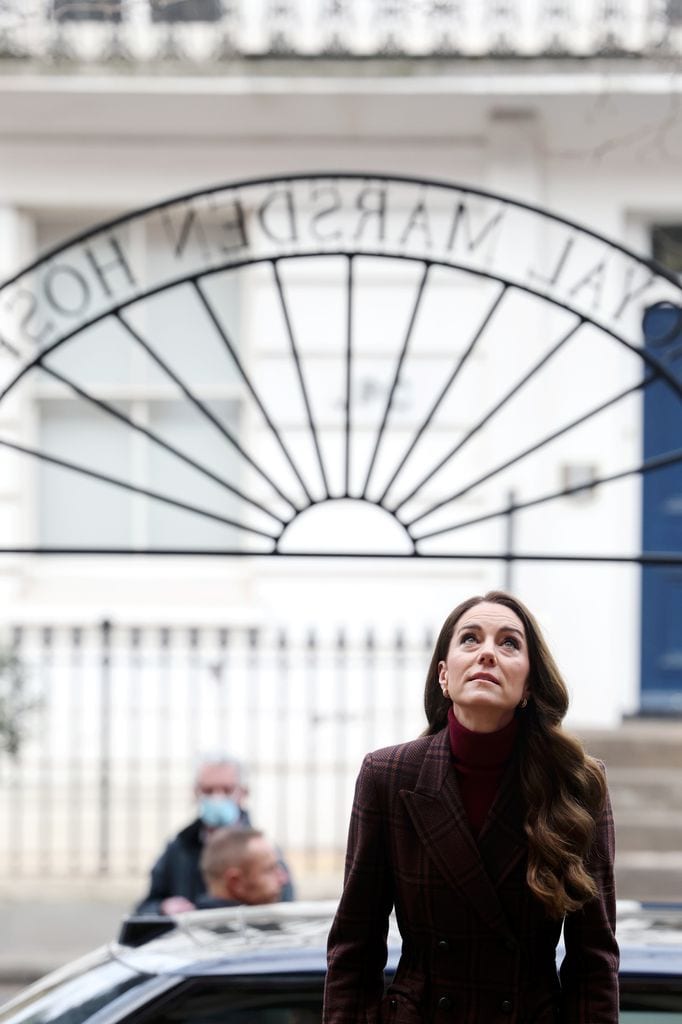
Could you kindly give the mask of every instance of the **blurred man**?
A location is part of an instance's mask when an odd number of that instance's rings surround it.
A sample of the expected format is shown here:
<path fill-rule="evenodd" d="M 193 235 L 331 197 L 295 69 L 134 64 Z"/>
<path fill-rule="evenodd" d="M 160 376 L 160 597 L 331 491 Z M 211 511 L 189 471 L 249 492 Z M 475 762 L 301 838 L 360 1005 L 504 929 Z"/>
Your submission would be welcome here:
<path fill-rule="evenodd" d="M 208 838 L 217 828 L 234 827 L 250 829 L 251 823 L 244 805 L 248 795 L 242 767 L 235 758 L 210 756 L 202 759 L 196 775 L 194 792 L 197 803 L 197 818 L 175 836 L 168 844 L 152 868 L 149 892 L 135 908 L 137 914 L 152 913 L 175 914 L 194 909 L 198 898 L 207 891 L 200 867 L 200 856 Z M 293 891 L 289 871 L 280 858 L 280 867 L 286 876 L 281 895 L 282 900 L 293 900 Z"/>
<path fill-rule="evenodd" d="M 283 887 L 288 877 L 279 862 L 276 849 L 260 830 L 233 827 L 216 829 L 208 838 L 201 855 L 200 865 L 207 890 L 206 894 L 197 898 L 197 909 L 232 906 L 242 904 L 254 905 L 271 903 L 280 901 Z"/>

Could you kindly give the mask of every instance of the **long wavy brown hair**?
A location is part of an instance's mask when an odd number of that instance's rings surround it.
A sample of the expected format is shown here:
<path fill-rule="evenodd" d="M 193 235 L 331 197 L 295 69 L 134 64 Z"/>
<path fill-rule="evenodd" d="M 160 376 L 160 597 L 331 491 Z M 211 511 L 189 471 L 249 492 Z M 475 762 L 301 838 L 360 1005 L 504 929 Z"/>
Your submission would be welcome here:
<path fill-rule="evenodd" d="M 605 779 L 600 765 L 586 753 L 578 740 L 563 730 L 561 724 L 568 707 L 568 691 L 534 617 L 518 599 L 502 591 L 493 591 L 481 596 L 471 597 L 457 606 L 445 620 L 437 640 L 426 679 L 424 702 L 428 725 L 425 735 L 433 734 L 446 726 L 450 701 L 444 698 L 439 682 L 438 662 L 446 660 L 453 633 L 460 617 L 476 604 L 487 602 L 504 605 L 516 614 L 524 626 L 529 658 L 529 697 L 526 709 L 518 709 L 519 777 L 523 801 L 526 809 L 525 827 L 528 843 L 527 881 L 531 890 L 542 902 L 551 916 L 558 918 L 579 908 L 598 893 L 595 884 L 586 867 L 586 860 L 595 837 L 596 820 L 604 806 L 606 795 Z"/>

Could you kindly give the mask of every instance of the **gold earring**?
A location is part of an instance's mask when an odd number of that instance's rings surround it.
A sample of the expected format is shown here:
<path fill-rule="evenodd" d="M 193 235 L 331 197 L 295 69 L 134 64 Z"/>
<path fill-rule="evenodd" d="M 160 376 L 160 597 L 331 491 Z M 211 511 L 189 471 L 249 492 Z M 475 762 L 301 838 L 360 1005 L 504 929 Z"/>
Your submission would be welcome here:
<path fill-rule="evenodd" d="M 521 709 L 525 709 L 527 707 L 528 701 L 527 697 L 524 696 L 519 704 L 519 708 Z"/>

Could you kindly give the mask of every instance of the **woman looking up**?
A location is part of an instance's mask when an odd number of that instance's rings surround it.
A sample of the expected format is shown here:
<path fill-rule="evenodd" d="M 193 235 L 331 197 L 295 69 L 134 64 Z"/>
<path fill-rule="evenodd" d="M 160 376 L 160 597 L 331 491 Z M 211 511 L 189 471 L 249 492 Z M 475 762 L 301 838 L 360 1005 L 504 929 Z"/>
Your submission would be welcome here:
<path fill-rule="evenodd" d="M 569 703 L 566 687 L 533 616 L 515 597 L 496 591 L 464 601 L 449 615 L 440 631 L 424 688 L 427 729 L 420 739 L 366 755 L 358 779 L 351 816 L 343 893 L 329 939 L 323 1024 L 425 1024 L 559 1024 L 618 1024 L 618 949 L 615 938 L 614 841 L 612 816 L 602 765 L 585 754 L 579 742 L 560 727 Z M 402 952 L 395 977 L 385 995 L 383 981 L 388 919 L 393 906 L 402 938 Z M 565 955 L 557 973 L 556 950 L 563 924 Z"/>

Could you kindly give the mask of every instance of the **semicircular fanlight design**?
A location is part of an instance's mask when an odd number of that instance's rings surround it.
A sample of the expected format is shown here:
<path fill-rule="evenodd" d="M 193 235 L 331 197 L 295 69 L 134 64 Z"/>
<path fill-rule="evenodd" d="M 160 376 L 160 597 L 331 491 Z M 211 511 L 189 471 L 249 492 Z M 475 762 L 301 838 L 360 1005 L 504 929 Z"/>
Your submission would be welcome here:
<path fill-rule="evenodd" d="M 682 337 L 678 317 L 681 289 L 667 273 L 593 233 L 519 202 L 441 182 L 356 175 L 300 176 L 229 185 L 156 206 L 101 226 L 47 254 L 0 289 L 0 340 L 5 378 L 0 396 L 0 442 L 5 458 L 26 462 L 39 495 L 40 521 L 3 550 L 462 557 L 508 556 L 508 523 L 513 511 L 516 557 L 639 559 L 638 495 L 641 477 L 682 461 L 682 446 L 642 456 L 642 396 L 657 387 L 682 404 Z M 650 345 L 642 345 L 642 311 L 650 307 Z M 643 560 L 677 560 L 672 553 L 648 553 Z"/>

